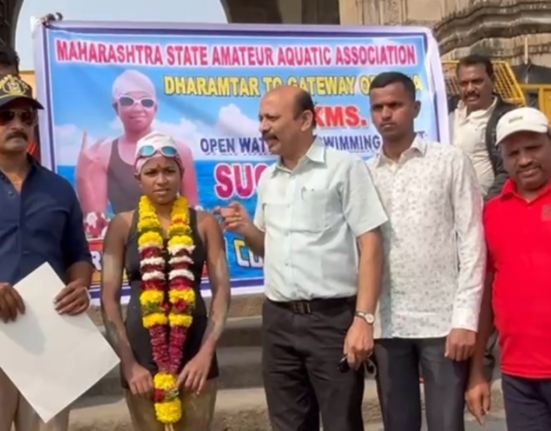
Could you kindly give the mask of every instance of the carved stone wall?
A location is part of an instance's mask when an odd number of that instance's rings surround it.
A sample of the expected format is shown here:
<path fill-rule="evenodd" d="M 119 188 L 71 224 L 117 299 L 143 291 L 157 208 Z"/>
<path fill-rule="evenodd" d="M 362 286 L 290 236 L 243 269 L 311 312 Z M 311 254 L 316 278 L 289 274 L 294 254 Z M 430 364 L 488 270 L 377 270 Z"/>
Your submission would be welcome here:
<path fill-rule="evenodd" d="M 508 60 L 514 64 L 522 62 L 524 58 L 525 44 L 527 42 L 530 59 L 534 62 L 541 64 L 551 64 L 551 0 L 340 0 L 341 23 L 351 25 L 394 25 L 399 24 L 421 25 L 433 28 L 434 33 L 440 44 L 440 51 L 444 59 L 455 59 L 474 52 L 484 53 L 494 58 Z"/>
<path fill-rule="evenodd" d="M 485 54 L 497 59 L 507 60 L 514 64 L 518 64 L 524 60 L 525 46 L 528 46 L 528 55 L 533 62 L 539 64 L 549 64 L 551 60 L 551 6 L 551 0 L 457 0 L 453 2 L 458 4 L 456 9 L 450 6 L 450 0 L 443 0 L 448 5 L 444 8 L 447 12 L 443 19 L 434 26 L 433 30 L 440 44 L 440 51 L 444 59 L 456 59 L 471 53 L 477 52 Z"/>

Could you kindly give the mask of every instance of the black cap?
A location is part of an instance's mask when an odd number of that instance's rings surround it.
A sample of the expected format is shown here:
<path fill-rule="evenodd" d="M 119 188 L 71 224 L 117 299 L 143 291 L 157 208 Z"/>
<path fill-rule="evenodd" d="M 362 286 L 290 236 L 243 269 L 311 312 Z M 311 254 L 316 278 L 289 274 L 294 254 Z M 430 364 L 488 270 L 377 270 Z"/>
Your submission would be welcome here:
<path fill-rule="evenodd" d="M 13 101 L 21 99 L 29 101 L 33 108 L 38 109 L 44 109 L 42 105 L 33 97 L 31 85 L 29 85 L 19 77 L 14 75 L 5 75 L 0 81 L 0 108 Z"/>

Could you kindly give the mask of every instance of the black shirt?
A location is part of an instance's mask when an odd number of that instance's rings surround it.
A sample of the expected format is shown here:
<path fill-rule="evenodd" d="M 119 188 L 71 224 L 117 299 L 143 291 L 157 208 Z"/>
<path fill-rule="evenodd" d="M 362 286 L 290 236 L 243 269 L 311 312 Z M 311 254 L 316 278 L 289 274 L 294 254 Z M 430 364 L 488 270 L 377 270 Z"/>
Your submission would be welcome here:
<path fill-rule="evenodd" d="M 31 167 L 19 193 L 0 169 L 0 281 L 15 284 L 47 261 L 62 280 L 66 280 L 66 271 L 73 264 L 82 261 L 91 262 L 91 256 L 83 227 L 83 216 L 77 196 L 71 184 L 62 177 L 43 167 L 29 155 Z"/>

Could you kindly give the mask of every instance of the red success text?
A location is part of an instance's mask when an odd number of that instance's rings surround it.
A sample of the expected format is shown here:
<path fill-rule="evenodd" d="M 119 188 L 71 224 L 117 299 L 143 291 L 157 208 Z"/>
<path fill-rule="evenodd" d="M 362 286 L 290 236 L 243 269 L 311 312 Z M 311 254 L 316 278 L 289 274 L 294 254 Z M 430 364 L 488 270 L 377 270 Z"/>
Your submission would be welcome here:
<path fill-rule="evenodd" d="M 256 164 L 248 163 L 218 163 L 214 169 L 215 185 L 214 189 L 217 197 L 224 200 L 235 198 L 244 199 L 249 199 L 256 193 L 256 189 L 261 176 L 264 171 L 268 166 L 265 162 Z"/>

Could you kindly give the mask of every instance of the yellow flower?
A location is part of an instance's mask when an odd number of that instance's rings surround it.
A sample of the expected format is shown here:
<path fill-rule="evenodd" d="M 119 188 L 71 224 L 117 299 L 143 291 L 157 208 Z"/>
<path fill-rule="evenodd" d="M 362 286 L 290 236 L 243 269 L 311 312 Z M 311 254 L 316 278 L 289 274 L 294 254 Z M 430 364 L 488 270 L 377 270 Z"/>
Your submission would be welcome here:
<path fill-rule="evenodd" d="M 141 246 L 148 244 L 154 244 L 158 246 L 162 246 L 163 244 L 163 239 L 161 235 L 157 232 L 147 231 L 149 232 L 145 232 L 141 235 L 140 236 L 138 240 L 138 244 Z"/>
<path fill-rule="evenodd" d="M 160 422 L 165 424 L 178 422 L 182 416 L 182 407 L 180 397 L 173 397 L 172 399 L 161 402 L 155 404 L 156 417 Z M 162 372 L 156 374 L 154 377 L 154 386 L 155 388 L 166 392 L 174 390 L 176 386 L 177 380 L 175 376 L 171 374 Z"/>
<path fill-rule="evenodd" d="M 186 234 L 192 233 L 189 225 L 184 223 L 174 223 L 169 226 L 169 232 L 168 230 L 169 235 L 177 235 L 182 233 L 183 232 Z"/>
<path fill-rule="evenodd" d="M 147 196 L 143 195 L 140 199 L 139 206 L 139 210 L 142 211 L 147 212 L 151 212 L 155 213 L 155 208 L 152 203 Z"/>
<path fill-rule="evenodd" d="M 193 319 L 193 317 L 189 315 L 185 314 L 170 313 L 169 318 L 170 326 L 179 326 L 190 327 L 192 323 Z"/>
<path fill-rule="evenodd" d="M 177 235 L 179 236 L 174 236 L 169 239 L 168 244 L 169 247 L 174 246 L 180 245 L 181 246 L 189 246 L 193 245 L 193 239 L 189 236 L 183 236 Z"/>
<path fill-rule="evenodd" d="M 141 232 L 145 230 L 151 230 L 158 229 L 162 226 L 161 225 L 158 219 L 152 218 L 146 218 L 140 217 L 138 223 L 137 228 L 139 232 Z"/>
<path fill-rule="evenodd" d="M 145 290 L 147 291 L 143 291 L 140 295 L 140 302 L 142 306 L 145 306 L 153 304 L 162 304 L 162 303 L 164 299 L 164 292 L 160 291 L 150 290 Z"/>
<path fill-rule="evenodd" d="M 173 219 L 179 218 L 185 221 L 189 221 L 189 204 L 186 198 L 182 197 L 178 197 L 174 202 L 171 214 L 171 218 Z"/>
<path fill-rule="evenodd" d="M 154 375 L 154 386 L 156 389 L 160 389 L 165 391 L 169 391 L 174 389 L 177 381 L 175 376 L 169 373 L 160 372 Z"/>
<path fill-rule="evenodd" d="M 159 403 L 155 403 L 156 416 L 159 422 L 166 424 L 173 424 L 178 422 L 182 417 L 182 404 L 180 398 L 176 397 L 176 398 L 166 401 Z"/>
<path fill-rule="evenodd" d="M 145 328 L 149 328 L 158 325 L 167 325 L 168 323 L 168 318 L 165 314 L 161 313 L 154 313 L 147 315 L 143 316 L 143 324 Z"/>
<path fill-rule="evenodd" d="M 179 196 L 175 201 L 173 207 L 173 212 L 181 212 L 188 211 L 189 205 L 188 199 L 182 196 Z"/>
<path fill-rule="evenodd" d="M 192 289 L 178 290 L 174 289 L 169 291 L 169 299 L 171 303 L 175 303 L 178 300 L 183 300 L 188 303 L 194 303 L 196 300 L 196 296 L 194 290 Z"/>
<path fill-rule="evenodd" d="M 143 308 L 143 325 L 147 328 L 157 325 L 165 325 L 189 327 L 193 321 L 193 317 L 186 313 L 171 313 L 167 314 L 160 308 L 164 301 L 164 292 L 147 290 L 142 292 L 140 296 L 140 303 Z M 158 421 L 164 424 L 174 424 L 182 418 L 182 405 L 176 386 L 176 376 L 166 373 L 159 373 L 154 376 L 155 388 L 167 392 L 165 400 L 154 404 Z M 160 232 L 161 224 L 153 204 L 146 196 L 141 196 L 138 208 L 138 230 L 140 234 L 138 241 L 140 247 L 149 246 L 161 248 L 165 248 L 164 240 Z M 166 246 L 169 252 L 171 246 L 193 246 L 193 240 L 190 222 L 189 204 L 186 198 L 178 197 L 174 202 L 171 213 L 171 222 L 168 229 L 169 242 Z M 183 300 L 191 304 L 196 302 L 195 292 L 191 289 L 182 290 L 170 289 L 169 294 L 169 300 L 173 303 L 179 300 Z"/>

